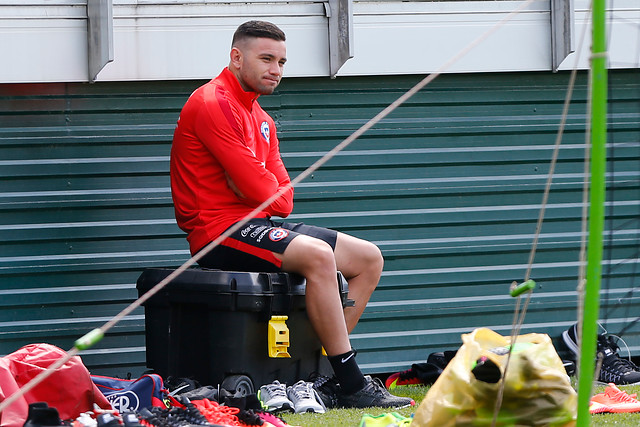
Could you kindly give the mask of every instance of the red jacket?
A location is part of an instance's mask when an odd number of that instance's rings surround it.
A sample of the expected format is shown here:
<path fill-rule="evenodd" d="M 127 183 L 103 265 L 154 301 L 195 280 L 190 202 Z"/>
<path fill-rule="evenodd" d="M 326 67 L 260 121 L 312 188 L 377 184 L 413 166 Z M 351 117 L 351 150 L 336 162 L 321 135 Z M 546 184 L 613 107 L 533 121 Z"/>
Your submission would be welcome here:
<path fill-rule="evenodd" d="M 192 255 L 220 235 L 233 224 L 241 219 L 283 187 L 290 183 L 290 179 L 281 159 L 274 120 L 257 103 L 258 94 L 244 91 L 231 71 L 226 67 L 219 76 L 194 91 L 183 108 L 174 133 L 170 165 L 172 194 L 177 222 L 180 228 L 186 232 Z M 293 207 L 293 189 L 291 188 L 269 206 L 252 217 L 289 216 Z M 227 177 L 231 179 L 243 197 L 236 194 L 229 184 Z"/>

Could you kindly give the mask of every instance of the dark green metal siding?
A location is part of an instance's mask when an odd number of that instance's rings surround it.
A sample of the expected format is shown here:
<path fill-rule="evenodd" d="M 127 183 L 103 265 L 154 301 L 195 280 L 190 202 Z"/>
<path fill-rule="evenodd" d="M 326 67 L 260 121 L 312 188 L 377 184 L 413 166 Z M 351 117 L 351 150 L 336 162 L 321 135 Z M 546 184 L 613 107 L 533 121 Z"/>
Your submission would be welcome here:
<path fill-rule="evenodd" d="M 379 373 L 408 367 L 414 361 L 424 361 L 430 352 L 459 347 L 461 334 L 480 324 L 509 335 L 515 301 L 507 295 L 511 281 L 523 281 L 567 88 L 568 74 L 540 73 L 442 76 L 298 187 L 295 218 L 333 227 L 374 241 L 382 248 L 386 261 L 384 276 L 352 338 L 365 368 Z M 555 338 L 575 321 L 585 146 L 586 74 L 581 74 L 569 115 L 532 273 L 540 288 L 535 292 L 522 332 L 547 332 Z M 603 286 L 603 317 L 610 332 L 618 332 L 638 315 L 637 270 L 640 156 L 640 82 L 637 71 L 611 74 L 611 122 L 608 213 Z M 407 90 L 420 78 L 395 78 L 339 79 L 320 88 L 305 80 L 289 83 L 278 114 L 288 165 L 294 175 L 312 162 L 316 156 L 337 144 Z M 624 336 L 636 355 L 640 350 L 636 324 Z"/>
<path fill-rule="evenodd" d="M 515 305 L 507 293 L 510 283 L 524 278 L 568 80 L 568 73 L 507 73 L 503 74 L 443 75 L 297 187 L 293 220 L 328 226 L 376 242 L 386 259 L 384 276 L 352 338 L 367 372 L 391 372 L 425 359 L 430 352 L 459 347 L 460 334 L 482 325 L 508 335 Z M 145 266 L 177 266 L 189 256 L 184 235 L 175 225 L 168 182 L 168 160 L 172 131 L 180 109 L 190 92 L 202 82 L 140 82 L 44 85 L 0 85 L 0 241 L 0 354 L 6 354 L 25 344 L 45 341 L 68 349 L 75 339 L 115 314 L 136 297 L 135 280 Z M 637 287 L 640 150 L 640 84 L 637 71 L 617 71 L 610 74 L 611 88 L 607 223 L 603 286 L 603 316 L 611 332 L 616 332 L 636 318 L 640 304 Z M 538 285 L 522 332 L 546 332 L 556 337 L 575 320 L 585 140 L 586 75 L 580 75 L 569 116 L 532 274 Z M 278 122 L 283 158 L 294 177 L 416 83 L 418 76 L 388 76 L 384 77 L 285 80 L 277 93 L 260 101 Z M 143 310 L 137 310 L 94 348 L 83 353 L 83 360 L 95 372 L 139 374 L 144 368 Z M 624 336 L 635 355 L 640 354 L 640 328 L 636 323 Z"/>
<path fill-rule="evenodd" d="M 0 353 L 5 354 L 31 342 L 49 342 L 66 349 L 80 336 L 111 318 L 137 297 L 135 282 L 142 269 L 148 266 L 179 265 L 187 256 L 183 233 L 175 226 L 167 170 L 172 131 L 181 105 L 195 85 L 191 83 L 169 85 L 160 90 L 158 84 L 109 84 L 3 85 L 0 118 L 0 158 L 2 182 L 0 236 L 2 242 L 0 295 Z M 100 344 L 82 354 L 84 362 L 94 371 L 124 375 L 128 372 L 141 373 L 144 369 L 144 311 L 139 309 L 113 329 Z"/>

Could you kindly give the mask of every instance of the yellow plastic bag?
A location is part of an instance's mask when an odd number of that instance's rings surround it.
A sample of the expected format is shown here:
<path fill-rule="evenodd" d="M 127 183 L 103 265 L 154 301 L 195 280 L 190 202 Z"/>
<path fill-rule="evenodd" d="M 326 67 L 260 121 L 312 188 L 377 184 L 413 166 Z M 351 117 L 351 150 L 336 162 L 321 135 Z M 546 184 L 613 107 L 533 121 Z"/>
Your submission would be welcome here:
<path fill-rule="evenodd" d="M 480 426 L 491 426 L 498 392 L 502 382 L 502 378 L 489 379 L 492 383 L 476 369 L 476 376 L 472 371 L 480 363 L 493 369 L 501 378 L 507 360 L 510 338 L 502 336 L 487 328 L 480 328 L 462 336 L 463 344 L 435 383 L 430 389 L 416 411 L 411 427 Z M 577 414 L 577 395 L 548 335 L 543 334 L 518 335 L 509 364 L 501 408 L 495 426 L 574 426 Z M 477 375 L 486 381 L 477 380 Z"/>

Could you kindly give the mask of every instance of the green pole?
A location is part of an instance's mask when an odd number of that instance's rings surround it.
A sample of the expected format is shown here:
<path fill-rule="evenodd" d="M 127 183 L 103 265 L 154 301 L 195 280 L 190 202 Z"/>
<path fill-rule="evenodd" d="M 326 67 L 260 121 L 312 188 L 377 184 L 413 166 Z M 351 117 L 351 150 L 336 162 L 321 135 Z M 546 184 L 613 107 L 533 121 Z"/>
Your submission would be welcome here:
<path fill-rule="evenodd" d="M 593 0 L 592 24 L 591 91 L 591 173 L 587 259 L 586 284 L 582 332 L 581 337 L 582 342 L 579 367 L 578 402 L 578 412 L 577 427 L 584 427 L 590 425 L 589 402 L 591 397 L 595 366 L 597 327 L 599 311 L 604 216 L 605 188 L 607 108 L 607 84 L 605 22 L 605 0 Z"/>

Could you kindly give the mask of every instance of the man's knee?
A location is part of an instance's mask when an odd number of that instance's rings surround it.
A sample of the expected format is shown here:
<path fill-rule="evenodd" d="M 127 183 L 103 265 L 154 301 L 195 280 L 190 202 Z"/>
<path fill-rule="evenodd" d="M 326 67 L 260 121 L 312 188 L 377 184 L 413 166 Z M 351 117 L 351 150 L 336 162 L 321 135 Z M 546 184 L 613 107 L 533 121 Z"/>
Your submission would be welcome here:
<path fill-rule="evenodd" d="M 313 243 L 308 245 L 302 249 L 302 256 L 306 258 L 310 264 L 314 265 L 318 268 L 326 269 L 331 267 L 335 271 L 335 259 L 333 250 L 329 244 L 319 239 L 313 239 Z"/>
<path fill-rule="evenodd" d="M 321 272 L 336 270 L 335 259 L 332 247 L 328 243 L 316 238 L 301 235 L 292 240 L 283 255 L 283 269 L 289 268 L 296 272 L 304 275 Z"/>
<path fill-rule="evenodd" d="M 362 241 L 362 245 L 358 249 L 357 253 L 361 260 L 361 264 L 365 270 L 368 270 L 373 273 L 381 274 L 384 264 L 384 259 L 381 251 L 378 246 L 370 242 L 366 241 Z"/>
<path fill-rule="evenodd" d="M 368 241 L 369 245 L 369 250 L 367 255 L 368 255 L 372 264 L 374 265 L 382 271 L 384 263 L 384 259 L 381 251 L 378 246 Z"/>

